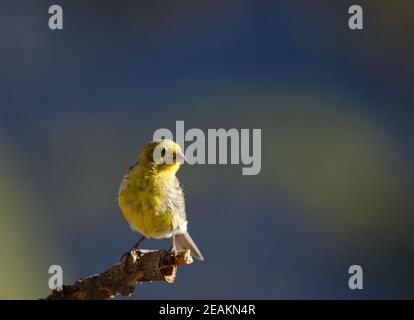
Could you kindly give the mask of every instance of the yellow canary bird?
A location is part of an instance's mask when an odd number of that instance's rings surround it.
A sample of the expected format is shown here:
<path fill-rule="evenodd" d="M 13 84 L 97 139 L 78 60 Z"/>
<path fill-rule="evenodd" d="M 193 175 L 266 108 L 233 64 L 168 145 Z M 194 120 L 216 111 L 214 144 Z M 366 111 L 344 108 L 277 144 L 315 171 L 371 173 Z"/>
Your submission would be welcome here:
<path fill-rule="evenodd" d="M 180 167 L 185 162 L 185 157 L 179 145 L 172 140 L 157 140 L 149 143 L 140 153 L 137 163 L 129 169 L 124 178 L 119 189 L 118 200 L 121 211 L 133 230 L 139 231 L 143 236 L 133 247 L 137 249 L 142 241 L 146 238 L 172 238 L 172 250 L 190 249 L 193 256 L 200 260 L 204 260 L 203 256 L 187 231 L 187 224 L 184 195 L 176 174 Z"/>

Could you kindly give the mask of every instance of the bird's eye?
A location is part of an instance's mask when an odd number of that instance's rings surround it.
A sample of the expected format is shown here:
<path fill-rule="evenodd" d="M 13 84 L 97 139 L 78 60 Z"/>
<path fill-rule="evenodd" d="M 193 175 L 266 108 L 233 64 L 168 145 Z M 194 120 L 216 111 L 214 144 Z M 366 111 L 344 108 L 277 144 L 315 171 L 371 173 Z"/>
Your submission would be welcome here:
<path fill-rule="evenodd" d="M 166 149 L 164 147 L 161 151 L 161 156 L 164 157 L 166 153 Z"/>

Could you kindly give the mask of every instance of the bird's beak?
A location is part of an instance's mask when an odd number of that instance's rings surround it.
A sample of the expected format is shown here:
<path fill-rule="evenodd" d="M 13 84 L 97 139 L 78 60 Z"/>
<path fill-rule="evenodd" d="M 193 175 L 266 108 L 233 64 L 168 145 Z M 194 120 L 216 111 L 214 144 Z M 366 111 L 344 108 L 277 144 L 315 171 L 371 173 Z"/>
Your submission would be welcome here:
<path fill-rule="evenodd" d="M 184 164 L 187 159 L 186 159 L 185 155 L 181 152 L 177 152 L 176 154 L 175 152 L 175 159 L 177 163 Z"/>

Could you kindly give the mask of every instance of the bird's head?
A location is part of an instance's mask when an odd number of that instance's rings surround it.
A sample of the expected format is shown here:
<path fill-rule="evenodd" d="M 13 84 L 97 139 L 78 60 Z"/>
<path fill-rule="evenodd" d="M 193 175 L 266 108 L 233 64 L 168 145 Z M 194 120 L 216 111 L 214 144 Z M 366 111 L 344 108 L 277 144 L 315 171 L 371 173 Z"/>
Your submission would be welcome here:
<path fill-rule="evenodd" d="M 177 172 L 181 164 L 185 163 L 185 157 L 179 145 L 173 141 L 165 139 L 166 140 L 156 140 L 151 142 L 145 147 L 144 147 L 139 156 L 139 164 L 143 166 L 147 166 L 155 169 L 159 172 L 166 172 L 173 173 Z"/>

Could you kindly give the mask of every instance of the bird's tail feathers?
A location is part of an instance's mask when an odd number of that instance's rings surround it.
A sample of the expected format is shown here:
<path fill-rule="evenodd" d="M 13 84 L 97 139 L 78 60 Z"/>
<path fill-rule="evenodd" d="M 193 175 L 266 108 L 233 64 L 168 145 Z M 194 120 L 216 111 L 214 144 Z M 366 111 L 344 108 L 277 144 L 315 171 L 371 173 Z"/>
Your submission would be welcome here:
<path fill-rule="evenodd" d="M 199 260 L 204 260 L 204 258 L 197 246 L 192 239 L 189 233 L 187 232 L 186 232 L 182 234 L 176 234 L 175 237 L 176 248 L 177 250 L 181 250 L 190 249 L 192 255 Z"/>

